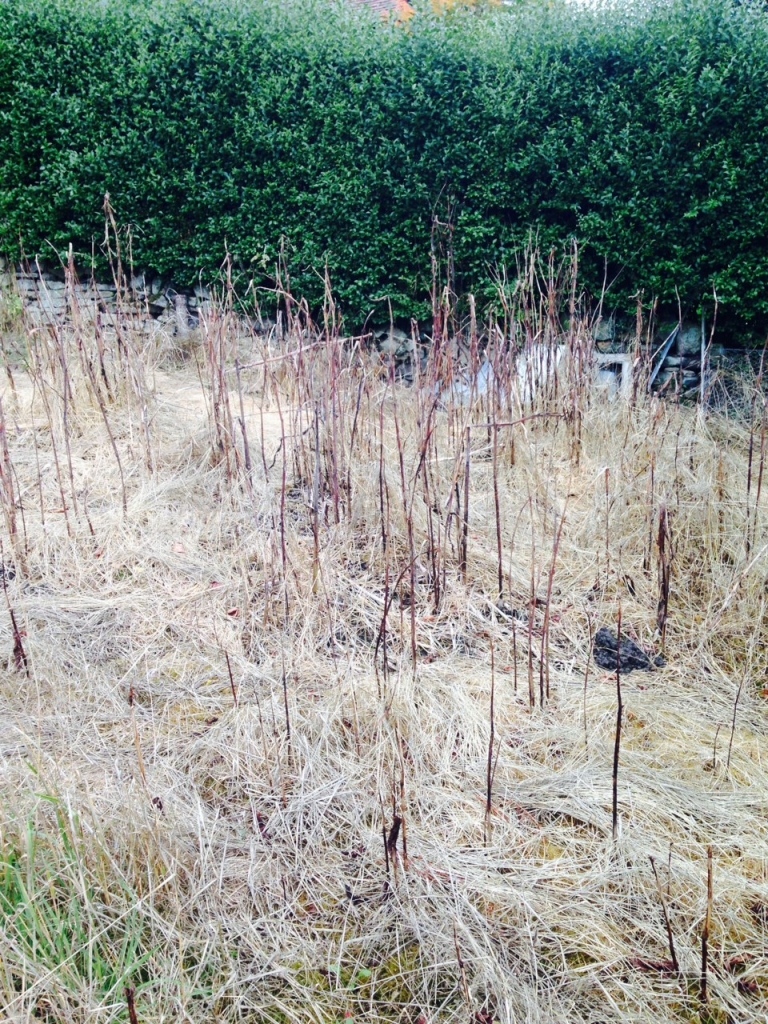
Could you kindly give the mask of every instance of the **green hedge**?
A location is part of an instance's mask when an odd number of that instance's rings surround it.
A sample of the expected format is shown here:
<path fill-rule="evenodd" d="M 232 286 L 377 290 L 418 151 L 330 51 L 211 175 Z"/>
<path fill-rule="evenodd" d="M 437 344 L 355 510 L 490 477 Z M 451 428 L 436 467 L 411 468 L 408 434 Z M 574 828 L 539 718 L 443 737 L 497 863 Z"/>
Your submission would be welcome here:
<path fill-rule="evenodd" d="M 457 289 L 490 301 L 499 271 L 534 231 L 544 252 L 580 239 L 583 282 L 597 292 L 606 274 L 618 303 L 630 304 L 636 291 L 694 310 L 717 292 L 724 311 L 754 323 L 768 318 L 768 16 L 763 5 L 722 0 L 675 0 L 593 11 L 555 5 L 437 19 L 419 14 L 406 29 L 387 27 L 348 5 L 320 0 L 0 0 L 0 252 L 46 253 L 73 243 L 86 264 L 103 237 L 102 195 L 108 191 L 119 222 L 131 228 L 134 262 L 184 286 L 215 273 L 226 253 L 265 284 L 282 244 L 293 291 L 320 302 L 325 265 L 349 320 L 388 319 L 388 300 L 397 317 L 428 314 L 433 216 L 453 226 L 438 232 L 443 251 L 452 237 Z"/>

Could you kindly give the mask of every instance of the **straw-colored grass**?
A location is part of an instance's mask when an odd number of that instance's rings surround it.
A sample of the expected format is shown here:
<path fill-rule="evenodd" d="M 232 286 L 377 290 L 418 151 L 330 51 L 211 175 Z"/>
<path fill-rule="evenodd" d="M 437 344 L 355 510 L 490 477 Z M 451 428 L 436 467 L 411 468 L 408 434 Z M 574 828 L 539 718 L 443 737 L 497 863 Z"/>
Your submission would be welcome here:
<path fill-rule="evenodd" d="M 762 1020 L 768 1012 L 768 771 L 765 608 L 768 548 L 758 421 L 748 490 L 750 422 L 645 398 L 607 403 L 583 380 L 536 407 L 557 415 L 495 429 L 472 427 L 466 569 L 461 571 L 467 425 L 520 420 L 526 413 L 511 392 L 469 403 L 433 397 L 439 366 L 422 386 L 400 384 L 355 344 L 304 335 L 282 345 L 240 336 L 241 382 L 252 471 L 247 472 L 234 359 L 237 328 L 219 315 L 186 357 L 87 327 L 29 332 L 2 393 L 8 453 L 3 462 L 5 598 L 0 595 L 0 1004 L 8 1021 L 173 1022 L 493 1021 L 538 1024 Z M 616 679 L 590 659 L 590 635 L 615 624 L 658 653 L 659 515 L 665 508 L 672 548 L 664 670 L 623 676 L 616 837 L 612 836 L 612 782 L 617 700 Z M 707 850 L 713 866 L 706 1005 L 701 1000 L 701 939 L 707 911 Z M 503 547 L 503 594 L 499 597 L 494 474 Z M 680 973 L 672 968 L 663 910 L 667 911 Z"/>

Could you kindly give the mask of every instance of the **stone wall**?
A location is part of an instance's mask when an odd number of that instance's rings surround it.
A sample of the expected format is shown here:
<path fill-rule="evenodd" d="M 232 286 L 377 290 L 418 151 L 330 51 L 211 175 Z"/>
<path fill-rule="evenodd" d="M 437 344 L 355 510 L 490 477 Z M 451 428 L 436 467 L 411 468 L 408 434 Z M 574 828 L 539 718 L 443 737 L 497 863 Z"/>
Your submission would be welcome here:
<path fill-rule="evenodd" d="M 69 280 L 62 267 L 40 264 L 13 267 L 0 257 L 0 290 L 18 294 L 28 318 L 41 324 L 75 319 L 97 321 L 107 330 L 119 322 L 130 322 L 131 327 L 151 336 L 160 329 L 182 339 L 199 324 L 199 316 L 211 309 L 211 292 L 200 286 L 189 292 L 178 291 L 161 279 L 142 274 L 133 276 L 119 298 L 114 282 Z M 655 389 L 694 395 L 700 387 L 701 367 L 701 324 L 684 323 L 677 333 L 674 346 L 664 353 L 656 372 Z M 594 333 L 595 341 L 608 346 L 608 352 L 596 352 L 596 360 L 601 366 L 600 377 L 612 393 L 618 390 L 622 380 L 625 395 L 630 374 L 624 367 L 627 345 L 613 317 L 597 323 Z M 383 356 L 394 358 L 397 363 L 411 364 L 414 340 L 404 331 L 390 327 L 373 333 L 375 342 Z M 712 367 L 721 364 L 727 352 L 721 345 L 714 345 L 708 354 Z M 280 324 L 260 320 L 254 327 L 264 332 L 274 325 L 280 338 Z M 659 325 L 658 342 L 677 325 Z"/>
<path fill-rule="evenodd" d="M 199 287 L 191 293 L 179 292 L 158 279 L 151 280 L 144 275 L 135 275 L 119 297 L 116 284 L 94 280 L 68 280 L 63 268 L 53 268 L 37 264 L 30 266 L 12 266 L 0 258 L 0 289 L 17 293 L 29 318 L 41 322 L 63 322 L 77 317 L 93 320 L 100 318 L 107 323 L 112 319 L 130 319 L 132 327 L 151 333 L 162 326 L 182 336 L 197 325 L 199 314 L 211 300 L 209 290 Z"/>

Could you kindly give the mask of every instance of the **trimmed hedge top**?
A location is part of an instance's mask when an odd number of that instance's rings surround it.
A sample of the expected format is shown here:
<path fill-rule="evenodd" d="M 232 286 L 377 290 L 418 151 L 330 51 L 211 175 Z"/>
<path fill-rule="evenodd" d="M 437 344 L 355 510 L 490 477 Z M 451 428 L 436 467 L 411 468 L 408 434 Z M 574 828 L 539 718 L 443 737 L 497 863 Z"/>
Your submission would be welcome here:
<path fill-rule="evenodd" d="M 456 289 L 491 301 L 500 270 L 535 231 L 544 250 L 580 240 L 582 280 L 597 293 L 606 278 L 618 303 L 640 291 L 694 309 L 711 301 L 714 287 L 725 312 L 756 323 L 768 319 L 768 15 L 762 4 L 735 5 L 727 0 L 671 0 L 624 11 L 551 6 L 437 18 L 419 13 L 406 28 L 389 27 L 353 7 L 316 0 L 0 0 L 0 250 L 12 257 L 74 246 L 86 263 L 103 236 L 103 196 L 108 191 L 119 222 L 130 227 L 134 263 L 184 285 L 215 274 L 227 250 L 245 271 L 266 283 L 281 250 L 294 293 L 321 301 L 325 266 L 346 316 L 360 323 L 367 317 L 426 315 L 431 284 L 431 245 L 452 249 Z"/>

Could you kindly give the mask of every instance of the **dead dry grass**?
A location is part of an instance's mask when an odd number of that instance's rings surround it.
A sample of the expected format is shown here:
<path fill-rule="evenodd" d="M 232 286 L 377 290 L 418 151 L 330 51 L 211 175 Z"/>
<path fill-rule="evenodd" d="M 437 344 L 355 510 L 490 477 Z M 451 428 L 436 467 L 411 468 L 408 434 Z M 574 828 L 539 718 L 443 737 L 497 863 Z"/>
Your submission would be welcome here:
<path fill-rule="evenodd" d="M 203 323 L 199 349 L 172 365 L 161 345 L 144 349 L 127 333 L 42 330 L 28 334 L 28 371 L 16 364 L 2 394 L 8 454 L 3 462 L 5 603 L 0 616 L 0 1002 L 9 1021 L 89 1022 L 136 1021 L 370 1022 L 757 1022 L 768 1014 L 768 773 L 765 610 L 768 551 L 758 425 L 749 480 L 750 424 L 640 397 L 632 404 L 601 401 L 587 378 L 565 370 L 558 395 L 539 393 L 535 410 L 521 408 L 511 374 L 474 403 L 434 399 L 436 383 L 455 371 L 433 357 L 421 387 L 401 385 L 355 344 L 299 333 L 283 346 L 244 336 L 223 314 Z M 646 648 L 659 651 L 660 510 L 671 526 L 665 669 L 624 676 L 616 838 L 612 837 L 612 780 L 617 702 L 616 679 L 590 662 L 590 635 L 617 621 Z M 707 848 L 714 863 L 706 1005 L 701 1001 L 701 940 L 707 909 Z M 668 915 L 679 971 L 672 966 L 664 912 Z M 235 360 L 241 364 L 243 430 Z M 471 484 L 464 546 L 467 464 Z M 502 546 L 500 595 L 497 522 Z"/>

